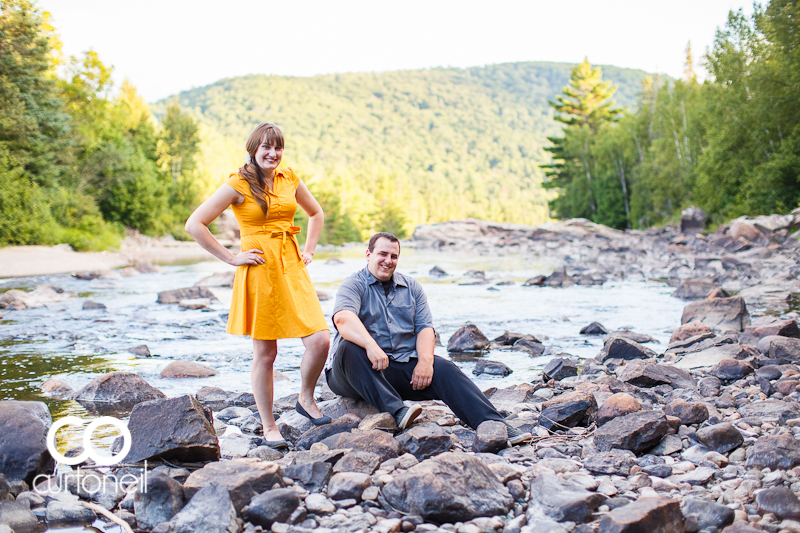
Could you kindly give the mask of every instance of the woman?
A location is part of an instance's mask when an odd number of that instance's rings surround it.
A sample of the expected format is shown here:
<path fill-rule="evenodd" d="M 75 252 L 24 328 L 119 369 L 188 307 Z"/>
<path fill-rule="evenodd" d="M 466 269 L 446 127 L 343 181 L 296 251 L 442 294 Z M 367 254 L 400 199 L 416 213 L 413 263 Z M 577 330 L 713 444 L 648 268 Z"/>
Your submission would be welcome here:
<path fill-rule="evenodd" d="M 254 129 L 247 139 L 245 165 L 194 211 L 187 221 L 185 229 L 203 248 L 226 263 L 237 266 L 227 332 L 236 335 L 250 335 L 253 341 L 252 387 L 268 446 L 286 446 L 273 418 L 273 367 L 277 352 L 277 339 L 301 337 L 305 347 L 301 363 L 301 387 L 296 410 L 317 425 L 330 422 L 330 418 L 322 415 L 314 401 L 314 388 L 326 360 L 329 346 L 329 331 L 306 267 L 312 260 L 323 224 L 324 216 L 322 209 L 305 185 L 290 168 L 280 168 L 285 139 L 278 127 L 268 123 L 262 123 Z M 207 228 L 228 206 L 232 207 L 240 228 L 242 253 L 234 255 L 217 242 Z M 300 229 L 291 224 L 298 204 L 309 216 L 308 230 L 304 250 L 301 254 L 294 236 Z"/>

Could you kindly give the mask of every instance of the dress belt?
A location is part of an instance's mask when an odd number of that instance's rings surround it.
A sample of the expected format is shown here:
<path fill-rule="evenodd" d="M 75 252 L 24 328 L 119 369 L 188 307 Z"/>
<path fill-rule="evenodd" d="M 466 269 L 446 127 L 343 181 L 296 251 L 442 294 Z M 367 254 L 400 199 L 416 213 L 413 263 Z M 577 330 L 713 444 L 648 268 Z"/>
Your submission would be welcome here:
<path fill-rule="evenodd" d="M 273 238 L 281 237 L 281 252 L 280 254 L 282 267 L 285 274 L 286 269 L 284 249 L 285 249 L 287 239 L 287 235 L 293 236 L 301 231 L 301 228 L 291 225 L 289 229 L 281 231 L 271 231 L 268 226 L 264 225 L 262 228 L 257 230 L 246 233 L 240 233 L 240 236 L 259 235 L 268 235 Z M 296 241 L 293 241 L 299 255 L 301 255 Z"/>

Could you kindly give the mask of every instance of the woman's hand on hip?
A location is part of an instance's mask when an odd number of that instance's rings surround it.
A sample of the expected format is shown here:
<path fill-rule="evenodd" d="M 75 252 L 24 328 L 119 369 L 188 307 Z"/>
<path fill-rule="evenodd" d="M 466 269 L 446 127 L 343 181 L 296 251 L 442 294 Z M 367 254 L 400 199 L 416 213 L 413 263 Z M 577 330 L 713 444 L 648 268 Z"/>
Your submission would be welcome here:
<path fill-rule="evenodd" d="M 302 260 L 304 265 L 306 266 L 310 264 L 312 262 L 314 253 L 309 252 L 305 252 L 305 250 L 302 254 Z"/>
<path fill-rule="evenodd" d="M 265 260 L 263 256 L 263 251 L 259 249 L 249 249 L 251 250 L 244 251 L 234 256 L 232 264 L 236 266 L 247 265 L 260 265 L 265 263 Z"/>

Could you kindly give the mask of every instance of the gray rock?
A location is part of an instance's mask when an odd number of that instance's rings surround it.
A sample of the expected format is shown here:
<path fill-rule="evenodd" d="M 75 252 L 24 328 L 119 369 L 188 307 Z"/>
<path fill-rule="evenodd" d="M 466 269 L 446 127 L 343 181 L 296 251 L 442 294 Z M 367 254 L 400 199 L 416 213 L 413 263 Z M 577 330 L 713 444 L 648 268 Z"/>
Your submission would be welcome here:
<path fill-rule="evenodd" d="M 676 533 L 684 531 L 683 516 L 680 509 L 679 501 L 663 497 L 645 497 L 629 504 L 615 509 L 603 516 L 598 529 L 598 533 L 637 533 L 641 532 L 656 533 Z"/>
<path fill-rule="evenodd" d="M 628 476 L 632 467 L 637 465 L 636 455 L 628 450 L 611 450 L 611 451 L 596 453 L 584 459 L 583 464 L 584 468 L 596 474 L 617 475 Z"/>
<path fill-rule="evenodd" d="M 493 340 L 494 343 L 501 346 L 512 346 L 521 339 L 525 339 L 532 342 L 537 343 L 541 343 L 534 335 L 518 333 L 506 331 L 504 333 Z"/>
<path fill-rule="evenodd" d="M 531 480 L 530 499 L 527 511 L 528 522 L 532 523 L 542 516 L 546 516 L 558 522 L 563 522 L 567 521 L 580 523 L 587 520 L 606 497 L 599 493 L 589 491 L 575 484 L 563 480 L 555 475 L 546 473 L 540 473 Z"/>
<path fill-rule="evenodd" d="M 132 410 L 128 424 L 132 440 L 132 446 L 126 458 L 127 462 L 138 462 L 146 459 L 161 458 L 186 462 L 201 462 L 218 460 L 221 454 L 216 434 L 212 424 L 212 413 L 189 394 L 177 397 L 160 399 L 139 403 Z"/>
<path fill-rule="evenodd" d="M 575 392 L 562 395 L 544 403 L 543 408 L 537 424 L 549 430 L 569 428 L 577 426 L 588 426 L 594 421 L 597 411 L 597 404 L 593 394 L 582 392 Z"/>
<path fill-rule="evenodd" d="M 604 326 L 598 322 L 593 322 L 580 330 L 580 334 L 585 335 L 604 335 L 608 334 L 608 330 Z"/>
<path fill-rule="evenodd" d="M 339 500 L 354 499 L 360 502 L 362 492 L 371 485 L 371 476 L 368 474 L 350 472 L 335 474 L 329 479 L 327 493 L 329 498 L 335 501 Z"/>
<path fill-rule="evenodd" d="M 669 455 L 682 449 L 682 440 L 676 435 L 668 435 L 657 445 L 651 449 L 651 453 L 657 455 Z"/>
<path fill-rule="evenodd" d="M 274 522 L 285 522 L 289 519 L 300 504 L 300 498 L 296 491 L 288 488 L 269 490 L 256 496 L 251 500 L 248 506 L 244 508 L 242 512 L 243 516 L 247 521 L 265 528 L 270 528 Z"/>
<path fill-rule="evenodd" d="M 732 330 L 742 332 L 751 323 L 744 299 L 741 295 L 728 298 L 715 298 L 691 303 L 684 308 L 681 320 L 681 324 L 695 321 L 699 321 L 716 330 L 725 331 Z"/>
<path fill-rule="evenodd" d="M 693 486 L 706 484 L 715 474 L 718 470 L 715 468 L 705 467 L 701 466 L 684 474 L 674 475 L 669 478 L 670 481 L 677 484 L 682 483 L 687 483 Z"/>
<path fill-rule="evenodd" d="M 537 357 L 542 355 L 545 351 L 545 347 L 541 342 L 524 338 L 522 338 L 513 343 L 513 350 L 525 352 L 533 357 Z"/>
<path fill-rule="evenodd" d="M 461 453 L 446 452 L 430 459 L 423 461 L 397 476 L 383 487 L 383 496 L 392 507 L 403 513 L 418 515 L 425 520 L 439 523 L 465 521 L 481 516 L 505 515 L 511 509 L 513 501 L 508 490 L 486 466 L 477 458 Z"/>
<path fill-rule="evenodd" d="M 94 512 L 78 503 L 64 502 L 53 500 L 47 504 L 46 513 L 46 518 L 47 522 L 52 524 L 83 523 L 90 523 L 95 520 L 95 516 Z"/>
<path fill-rule="evenodd" d="M 186 506 L 169 521 L 169 533 L 196 533 L 200 531 L 204 533 L 238 533 L 240 529 L 236 521 L 236 510 L 227 489 L 223 486 L 216 483 L 211 483 L 195 493 Z"/>
<path fill-rule="evenodd" d="M 331 423 L 320 426 L 314 426 L 303 434 L 295 443 L 295 447 L 300 450 L 308 450 L 312 444 L 319 442 L 333 435 L 349 431 L 359 426 L 362 419 L 355 414 L 348 413 L 332 421 Z"/>
<path fill-rule="evenodd" d="M 54 462 L 47 448 L 46 438 L 53 421 L 46 405 L 42 402 L 6 400 L 0 402 L 0 474 L 4 474 L 10 481 L 24 480 L 30 485 L 36 475 L 53 472 Z"/>
<path fill-rule="evenodd" d="M 766 400 L 752 402 L 744 405 L 738 409 L 739 414 L 744 418 L 752 418 L 757 419 L 763 422 L 779 423 L 784 424 L 791 419 L 800 417 L 800 407 L 795 403 L 791 403 L 779 400 Z"/>
<path fill-rule="evenodd" d="M 142 358 L 147 358 L 151 357 L 151 353 L 147 345 L 138 345 L 128 348 L 126 351 L 133 354 L 137 359 Z"/>
<path fill-rule="evenodd" d="M 308 511 L 308 512 L 320 515 L 325 515 L 334 513 L 336 510 L 336 506 L 322 494 L 316 493 L 310 493 L 305 500 L 305 505 Z"/>
<path fill-rule="evenodd" d="M 330 449 L 338 449 L 351 448 L 355 450 L 367 451 L 379 455 L 383 461 L 398 456 L 402 453 L 402 447 L 398 441 L 391 435 L 385 432 L 378 430 L 370 430 L 358 433 L 342 433 L 328 437 L 321 442 L 326 445 Z"/>
<path fill-rule="evenodd" d="M 710 373 L 721 380 L 736 380 L 741 379 L 754 372 L 754 369 L 750 364 L 745 361 L 730 359 L 724 359 L 720 361 L 711 369 Z"/>
<path fill-rule="evenodd" d="M 485 360 L 481 359 L 476 362 L 476 366 L 473 370 L 473 375 L 482 375 L 480 374 L 495 375 L 505 377 L 513 372 L 513 370 L 502 362 Z"/>
<path fill-rule="evenodd" d="M 396 438 L 401 447 L 413 455 L 419 460 L 423 460 L 438 454 L 445 452 L 450 451 L 454 445 L 456 439 L 447 431 L 436 423 L 426 423 L 412 428 L 404 432 Z"/>
<path fill-rule="evenodd" d="M 648 359 L 657 356 L 655 352 L 632 340 L 619 336 L 611 335 L 605 340 L 604 345 L 598 358 L 602 363 L 609 359 L 621 359 L 625 360 L 642 359 Z"/>
<path fill-rule="evenodd" d="M 88 299 L 83 302 L 82 309 L 85 310 L 104 310 L 107 308 L 105 304 L 97 302 L 91 299 Z"/>
<path fill-rule="evenodd" d="M 786 470 L 790 469 L 800 464 L 800 442 L 791 435 L 783 434 L 781 435 L 772 435 L 760 437 L 752 447 L 751 451 L 746 463 L 748 469 L 756 468 L 757 469 L 769 468 L 773 471 L 777 469 Z"/>
<path fill-rule="evenodd" d="M 761 339 L 768 336 L 776 336 L 796 338 L 800 338 L 800 329 L 798 329 L 797 322 L 793 319 L 781 319 L 767 315 L 759 318 L 744 330 L 739 339 L 742 343 L 756 346 Z"/>
<path fill-rule="evenodd" d="M 800 361 L 800 338 L 792 338 L 780 336 L 766 336 L 757 342 L 757 347 L 760 352 L 771 359 L 783 359 L 795 362 Z"/>
<path fill-rule="evenodd" d="M 713 346 L 687 354 L 673 366 L 685 370 L 690 370 L 698 368 L 711 367 L 725 359 L 741 359 L 749 357 L 753 355 L 753 349 L 747 346 L 736 343 L 735 344 L 727 343 Z"/>
<path fill-rule="evenodd" d="M 313 492 L 322 490 L 327 484 L 332 475 L 333 471 L 332 466 L 326 462 L 321 461 L 299 464 L 292 464 L 284 469 L 284 475 L 298 483 L 305 489 Z"/>
<path fill-rule="evenodd" d="M 719 285 L 709 278 L 700 278 L 698 279 L 690 279 L 684 280 L 673 294 L 674 297 L 689 300 L 700 300 L 705 298 L 708 293 L 714 289 L 719 287 Z"/>
<path fill-rule="evenodd" d="M 675 400 L 666 405 L 664 408 L 665 415 L 675 417 L 680 419 L 682 424 L 687 425 L 701 423 L 708 419 L 708 410 L 707 406 L 699 402 L 688 402 L 681 400 Z"/>
<path fill-rule="evenodd" d="M 656 446 L 669 431 L 669 425 L 663 412 L 659 411 L 641 411 L 614 419 L 596 430 L 594 441 L 596 447 L 602 451 L 608 451 L 614 448 L 632 450 L 635 454 Z"/>
<path fill-rule="evenodd" d="M 722 423 L 702 428 L 697 431 L 697 438 L 712 450 L 721 453 L 726 453 L 734 449 L 743 444 L 744 439 L 739 431 L 729 422 Z"/>
<path fill-rule="evenodd" d="M 553 358 L 543 367 L 543 374 L 546 380 L 551 380 L 559 381 L 567 377 L 577 376 L 578 364 L 574 359 L 562 358 Z"/>
<path fill-rule="evenodd" d="M 687 371 L 668 365 L 651 363 L 647 363 L 640 361 L 635 361 L 624 366 L 622 371 L 619 376 L 620 381 L 641 387 L 655 387 L 661 385 L 668 385 L 674 388 L 696 388 L 696 381 Z"/>
<path fill-rule="evenodd" d="M 760 513 L 771 513 L 781 519 L 796 519 L 800 518 L 800 502 L 795 494 L 790 488 L 783 486 L 768 488 L 759 492 L 756 496 L 755 501 Z"/>
<path fill-rule="evenodd" d="M 476 437 L 472 447 L 473 451 L 477 453 L 496 453 L 504 448 L 508 447 L 508 433 L 506 424 L 500 421 L 488 420 L 481 423 L 476 430 Z"/>
<path fill-rule="evenodd" d="M 367 474 L 371 474 L 375 472 L 381 463 L 381 457 L 374 453 L 362 451 L 354 451 L 347 454 L 343 457 L 334 465 L 333 470 L 335 473 L 342 472 L 355 472 Z"/>
<path fill-rule="evenodd" d="M 164 472 L 151 472 L 147 478 L 147 484 L 143 490 L 137 489 L 134 496 L 134 511 L 139 528 L 149 530 L 161 523 L 168 521 L 183 508 L 185 504 L 182 485 Z"/>
<path fill-rule="evenodd" d="M 210 463 L 192 473 L 184 484 L 184 494 L 187 499 L 191 499 L 203 489 L 214 483 L 225 490 L 238 513 L 254 496 L 272 488 L 276 485 L 283 488 L 283 475 L 280 467 L 274 463 L 267 463 L 254 459 L 245 458 Z"/>
<path fill-rule="evenodd" d="M 29 507 L 25 503 L 13 501 L 0 501 L 0 525 L 4 525 L 21 531 L 35 528 L 38 524 L 38 520 Z"/>
<path fill-rule="evenodd" d="M 285 455 L 283 453 L 267 446 L 262 445 L 252 449 L 247 453 L 246 457 L 251 458 L 255 458 L 264 461 L 276 461 Z"/>
<path fill-rule="evenodd" d="M 213 293 L 205 287 L 199 286 L 159 292 L 158 294 L 157 303 L 166 304 L 177 304 L 182 300 L 204 298 L 213 300 L 217 300 Z"/>
<path fill-rule="evenodd" d="M 345 397 L 337 397 L 331 400 L 322 401 L 317 404 L 321 412 L 334 420 L 336 420 L 348 414 L 352 414 L 361 419 L 369 415 L 378 414 L 377 409 L 363 400 L 356 400 Z M 294 428 L 291 431 L 292 434 L 296 433 L 298 435 L 292 439 L 290 434 L 283 434 L 284 430 L 281 429 L 284 438 L 293 442 L 299 439 L 302 434 L 315 427 L 310 420 L 292 409 L 282 414 L 276 422 L 279 428 L 283 426 Z M 290 405 L 295 405 L 293 400 Z"/>
<path fill-rule="evenodd" d="M 229 458 L 240 457 L 245 457 L 249 456 L 250 452 L 259 447 L 264 440 L 263 438 L 259 437 L 241 434 L 231 434 L 226 437 L 219 438 L 220 456 Z"/>
<path fill-rule="evenodd" d="M 92 380 L 85 386 L 71 395 L 70 399 L 77 401 L 82 404 L 121 404 L 121 406 L 130 406 L 147 401 L 166 398 L 164 393 L 148 384 L 143 378 L 133 372 L 111 372 L 102 375 Z"/>
<path fill-rule="evenodd" d="M 693 235 L 698 233 L 702 233 L 705 227 L 706 213 L 697 207 L 689 206 L 689 207 L 681 211 L 681 217 L 680 230 L 682 234 L 686 234 Z"/>
<path fill-rule="evenodd" d="M 228 422 L 234 419 L 242 417 L 250 416 L 254 413 L 251 410 L 245 407 L 230 406 L 223 409 L 214 415 L 216 419 L 220 420 L 224 422 Z"/>
<path fill-rule="evenodd" d="M 458 329 L 450 338 L 447 347 L 448 352 L 462 353 L 469 352 L 479 352 L 488 348 L 490 343 L 481 331 L 473 324 L 468 324 Z"/>

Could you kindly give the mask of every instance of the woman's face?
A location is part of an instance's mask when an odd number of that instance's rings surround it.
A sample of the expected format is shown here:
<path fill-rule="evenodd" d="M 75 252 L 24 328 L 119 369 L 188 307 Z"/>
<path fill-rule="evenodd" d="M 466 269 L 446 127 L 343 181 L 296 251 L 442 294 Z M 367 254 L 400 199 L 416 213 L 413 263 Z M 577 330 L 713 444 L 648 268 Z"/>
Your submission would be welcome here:
<path fill-rule="evenodd" d="M 262 142 L 257 149 L 255 156 L 255 162 L 262 170 L 269 171 L 273 171 L 278 168 L 282 158 L 283 150 L 282 148 L 278 148 L 274 145 L 270 145 L 265 141 Z"/>

